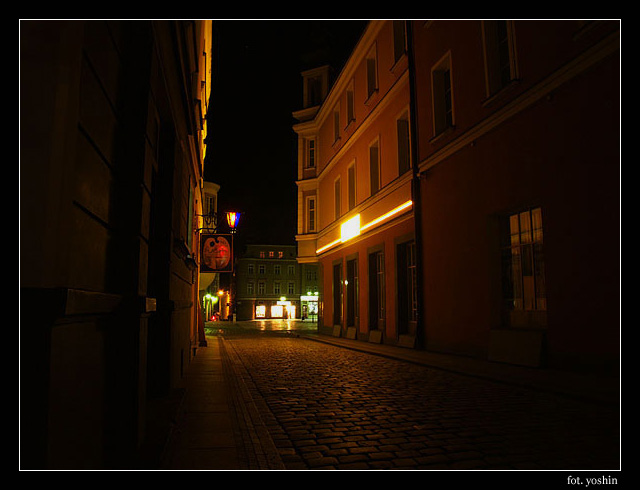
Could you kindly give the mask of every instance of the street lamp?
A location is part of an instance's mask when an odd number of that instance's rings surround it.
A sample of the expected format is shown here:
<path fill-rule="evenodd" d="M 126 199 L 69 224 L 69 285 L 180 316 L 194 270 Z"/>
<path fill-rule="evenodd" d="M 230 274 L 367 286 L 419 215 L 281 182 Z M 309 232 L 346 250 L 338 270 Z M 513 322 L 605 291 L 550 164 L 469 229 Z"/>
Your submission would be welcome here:
<path fill-rule="evenodd" d="M 231 230 L 231 233 L 235 233 L 239 221 L 240 215 L 240 213 L 232 211 L 228 211 L 226 214 L 227 222 Z"/>
<path fill-rule="evenodd" d="M 234 266 L 231 273 L 230 296 L 231 304 L 232 320 L 235 324 L 236 318 L 236 299 L 237 297 L 235 279 L 236 281 L 236 271 Z M 240 216 L 239 212 L 232 211 L 228 211 L 226 214 L 227 222 L 231 231 L 231 234 L 234 235 L 239 222 Z M 234 255 L 232 260 L 236 260 Z"/>

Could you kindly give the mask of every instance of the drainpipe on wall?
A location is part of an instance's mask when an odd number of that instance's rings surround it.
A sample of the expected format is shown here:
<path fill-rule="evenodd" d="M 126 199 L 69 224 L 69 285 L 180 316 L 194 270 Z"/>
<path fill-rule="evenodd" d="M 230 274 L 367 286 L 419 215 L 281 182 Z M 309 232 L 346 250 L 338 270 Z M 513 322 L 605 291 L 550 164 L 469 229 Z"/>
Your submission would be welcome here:
<path fill-rule="evenodd" d="M 407 42 L 408 65 L 410 88 L 410 148 L 412 172 L 412 194 L 415 238 L 416 250 L 417 296 L 418 300 L 417 315 L 416 338 L 415 344 L 417 349 L 425 349 L 424 314 L 423 285 L 423 267 L 422 252 L 423 248 L 421 194 L 420 177 L 418 157 L 417 124 L 415 66 L 413 31 L 412 20 L 405 23 Z"/>

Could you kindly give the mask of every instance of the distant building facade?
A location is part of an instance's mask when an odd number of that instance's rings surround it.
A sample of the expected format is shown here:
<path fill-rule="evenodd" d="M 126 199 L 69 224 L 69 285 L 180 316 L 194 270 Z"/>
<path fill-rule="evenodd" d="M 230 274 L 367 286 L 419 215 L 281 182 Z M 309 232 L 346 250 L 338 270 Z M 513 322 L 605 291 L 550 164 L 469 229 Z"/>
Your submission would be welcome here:
<path fill-rule="evenodd" d="M 335 82 L 314 103 L 306 94 L 323 89 L 324 68 L 303 73 L 305 99 L 293 129 L 298 133 L 298 261 L 318 264 L 321 276 L 319 329 L 327 333 L 526 366 L 609 373 L 619 369 L 619 331 L 620 25 L 619 21 L 385 21 L 371 21 Z"/>
<path fill-rule="evenodd" d="M 198 216 L 202 215 L 202 180 L 211 69 L 212 28 L 210 21 L 20 21 L 21 146 L 20 261 L 20 337 L 22 349 L 21 380 L 21 464 L 23 469 L 125 469 L 140 466 L 145 451 L 151 410 L 182 387 L 183 376 L 200 343 L 198 296 Z"/>
<path fill-rule="evenodd" d="M 311 319 L 317 310 L 317 295 L 318 289 L 316 265 L 301 266 L 296 259 L 296 247 L 289 245 L 253 245 L 247 245 L 245 254 L 237 259 L 236 266 L 235 292 L 237 320 L 272 319 L 294 319 L 298 318 Z"/>

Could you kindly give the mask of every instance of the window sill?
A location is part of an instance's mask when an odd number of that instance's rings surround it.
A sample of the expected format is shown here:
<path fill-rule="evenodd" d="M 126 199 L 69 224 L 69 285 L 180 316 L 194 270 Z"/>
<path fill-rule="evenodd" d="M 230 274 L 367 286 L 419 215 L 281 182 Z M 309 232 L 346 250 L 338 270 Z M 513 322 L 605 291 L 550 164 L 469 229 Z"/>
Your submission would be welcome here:
<path fill-rule="evenodd" d="M 439 133 L 432 137 L 429 141 L 430 144 L 434 144 L 443 139 L 448 135 L 454 132 L 457 126 L 453 125 L 446 128 Z"/>
<path fill-rule="evenodd" d="M 486 108 L 491 106 L 513 95 L 520 84 L 520 79 L 513 79 L 507 84 L 491 94 L 481 102 L 481 105 Z"/>
<path fill-rule="evenodd" d="M 379 93 L 379 89 L 377 88 L 372 91 L 372 92 L 367 98 L 364 103 L 367 106 L 373 105 L 377 100 L 377 97 Z"/>
<path fill-rule="evenodd" d="M 345 133 L 349 131 L 352 125 L 355 125 L 355 118 L 351 118 L 348 122 L 344 130 Z"/>
<path fill-rule="evenodd" d="M 408 58 L 406 50 L 394 63 L 390 70 L 391 74 L 392 74 L 396 77 L 398 77 L 408 69 Z"/>

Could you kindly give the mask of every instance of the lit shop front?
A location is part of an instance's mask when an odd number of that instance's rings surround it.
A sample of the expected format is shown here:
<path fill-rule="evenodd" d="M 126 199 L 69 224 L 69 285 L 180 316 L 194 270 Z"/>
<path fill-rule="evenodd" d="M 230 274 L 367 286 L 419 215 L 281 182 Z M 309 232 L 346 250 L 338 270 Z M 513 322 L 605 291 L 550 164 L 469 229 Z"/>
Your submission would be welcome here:
<path fill-rule="evenodd" d="M 318 311 L 318 291 L 312 294 L 308 291 L 307 295 L 300 296 L 301 308 L 301 317 L 303 320 L 308 319 L 314 320 L 317 319 Z"/>
<path fill-rule="evenodd" d="M 296 318 L 297 307 L 295 303 L 283 297 L 281 299 L 268 305 L 261 302 L 255 306 L 255 318 L 258 319 L 272 318 L 279 319 L 292 319 Z"/>

